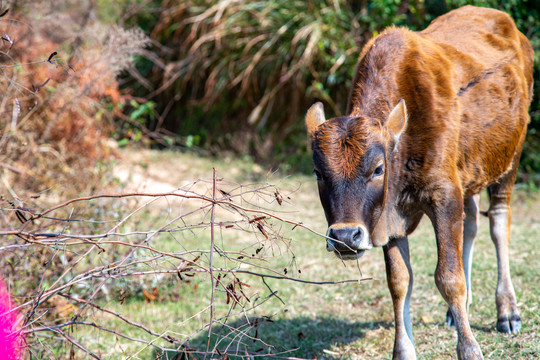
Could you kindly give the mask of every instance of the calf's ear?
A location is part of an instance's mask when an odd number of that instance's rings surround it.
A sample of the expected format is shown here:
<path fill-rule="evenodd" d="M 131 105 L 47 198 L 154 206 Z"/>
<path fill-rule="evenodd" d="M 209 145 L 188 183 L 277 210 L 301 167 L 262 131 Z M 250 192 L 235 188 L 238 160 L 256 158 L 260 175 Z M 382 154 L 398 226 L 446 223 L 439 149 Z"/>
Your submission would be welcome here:
<path fill-rule="evenodd" d="M 386 126 L 394 142 L 394 148 L 396 147 L 399 141 L 400 137 L 406 128 L 408 119 L 406 104 L 402 98 L 391 112 L 387 119 Z"/>
<path fill-rule="evenodd" d="M 314 135 L 318 126 L 322 124 L 325 120 L 325 117 L 323 105 L 320 101 L 310 107 L 305 118 L 305 123 L 309 141 L 312 144 L 314 140 Z"/>

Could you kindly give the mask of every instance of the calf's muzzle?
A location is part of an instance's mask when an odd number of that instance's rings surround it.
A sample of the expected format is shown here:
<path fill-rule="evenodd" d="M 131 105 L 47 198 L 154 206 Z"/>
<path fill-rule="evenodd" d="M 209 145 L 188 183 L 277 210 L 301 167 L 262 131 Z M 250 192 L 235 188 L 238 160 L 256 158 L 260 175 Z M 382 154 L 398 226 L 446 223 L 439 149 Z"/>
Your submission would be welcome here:
<path fill-rule="evenodd" d="M 334 253 L 339 257 L 346 259 L 355 259 L 361 256 L 365 250 L 370 250 L 372 246 L 369 241 L 369 235 L 366 228 L 360 224 L 355 226 L 332 226 L 328 229 L 327 236 L 328 236 L 326 250 Z"/>

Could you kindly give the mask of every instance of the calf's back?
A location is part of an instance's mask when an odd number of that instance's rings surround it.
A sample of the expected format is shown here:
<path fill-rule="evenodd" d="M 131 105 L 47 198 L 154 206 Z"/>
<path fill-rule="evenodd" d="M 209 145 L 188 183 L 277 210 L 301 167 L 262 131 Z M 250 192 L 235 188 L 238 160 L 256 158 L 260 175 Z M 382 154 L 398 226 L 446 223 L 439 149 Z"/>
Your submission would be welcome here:
<path fill-rule="evenodd" d="M 529 119 L 528 108 L 532 95 L 532 73 L 533 51 L 527 39 L 516 28 L 512 19 L 504 13 L 495 10 L 466 6 L 438 18 L 423 31 L 413 32 L 404 28 L 390 28 L 365 46 L 358 64 L 349 106 L 350 116 L 366 115 L 372 118 L 384 119 L 391 108 L 401 99 L 405 99 L 409 115 L 408 124 L 394 162 L 401 165 L 393 171 L 396 175 L 394 181 L 404 186 L 411 183 L 427 192 L 431 186 L 438 187 L 442 174 L 445 179 L 461 185 L 464 197 L 471 196 L 499 178 L 517 162 Z"/>

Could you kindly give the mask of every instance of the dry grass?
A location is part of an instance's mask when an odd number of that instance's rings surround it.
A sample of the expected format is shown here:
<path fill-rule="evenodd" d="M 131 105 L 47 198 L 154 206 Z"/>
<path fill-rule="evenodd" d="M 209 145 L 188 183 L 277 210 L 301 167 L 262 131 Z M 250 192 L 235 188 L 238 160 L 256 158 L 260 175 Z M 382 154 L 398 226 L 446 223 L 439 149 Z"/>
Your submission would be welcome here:
<path fill-rule="evenodd" d="M 310 2 L 256 1 L 210 1 L 193 0 L 178 2 L 165 0 L 157 8 L 159 19 L 150 19 L 151 37 L 165 46 L 154 49 L 162 61 L 155 62 L 147 78 L 154 88 L 147 97 L 156 101 L 159 109 L 164 109 L 165 126 L 177 130 L 181 136 L 197 135 L 205 145 L 218 149 L 234 150 L 241 154 L 252 154 L 263 160 L 277 162 L 272 157 L 281 156 L 273 148 L 281 143 L 284 138 L 298 129 L 298 117 L 314 98 L 323 100 L 330 106 L 332 113 L 340 113 L 338 104 L 346 100 L 358 49 L 355 41 L 361 42 L 365 40 L 361 10 L 353 11 L 351 3 L 343 0 Z M 150 16 L 146 13 L 134 17 L 140 24 Z M 294 143 L 290 143 L 288 153 L 305 153 L 294 148 Z M 397 6 L 393 6 L 389 15 L 393 15 Z"/>

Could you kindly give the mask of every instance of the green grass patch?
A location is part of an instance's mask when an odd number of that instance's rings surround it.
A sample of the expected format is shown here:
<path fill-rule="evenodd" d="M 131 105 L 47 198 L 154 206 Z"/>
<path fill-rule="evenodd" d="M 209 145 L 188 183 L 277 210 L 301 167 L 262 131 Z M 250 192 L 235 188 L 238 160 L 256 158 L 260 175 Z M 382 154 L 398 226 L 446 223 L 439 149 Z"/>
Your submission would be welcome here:
<path fill-rule="evenodd" d="M 325 251 L 325 240 L 304 229 L 272 220 L 265 224 L 279 230 L 282 237 L 266 239 L 261 232 L 219 227 L 215 230 L 218 249 L 244 253 L 246 265 L 215 252 L 214 266 L 277 275 L 281 274 L 304 280 L 321 281 L 373 278 L 356 284 L 315 285 L 269 278 L 265 280 L 245 274 L 220 274 L 220 281 L 226 286 L 236 286 L 235 291 L 241 295 L 237 304 L 227 295 L 222 285 L 216 288 L 210 341 L 208 341 L 212 286 L 208 273 L 187 272 L 180 277 L 175 273 L 125 277 L 107 282 L 108 293 L 99 297 L 98 304 L 145 326 L 161 336 L 152 335 L 96 308 L 83 313 L 86 321 L 93 321 L 135 339 L 140 339 L 173 349 L 164 339 L 169 336 L 184 340 L 187 348 L 202 352 L 216 348 L 222 354 L 246 356 L 246 352 L 266 358 L 270 355 L 311 359 L 391 359 L 394 329 L 391 300 L 387 287 L 382 250 L 376 247 L 357 262 L 343 263 Z M 540 357 L 539 276 L 537 240 L 540 236 L 540 227 L 537 216 L 540 200 L 521 191 L 515 195 L 511 248 L 511 269 L 523 322 L 522 332 L 517 335 L 503 335 L 496 332 L 495 288 L 497 279 L 495 249 L 489 237 L 488 218 L 480 218 L 480 230 L 475 244 L 473 268 L 473 303 L 470 310 L 470 323 L 486 359 L 531 359 Z M 411 258 L 415 279 L 411 308 L 414 338 L 419 359 L 455 359 L 456 337 L 454 329 L 447 328 L 444 322 L 447 308 L 434 283 L 433 276 L 437 259 L 434 235 L 429 221 L 424 219 L 419 228 L 410 238 Z M 281 206 L 275 203 L 257 204 L 285 218 L 300 221 L 320 232 L 325 232 L 326 225 L 313 178 L 304 176 L 280 177 L 274 173 L 268 181 L 278 183 L 285 200 Z M 101 357 L 109 359 L 151 359 L 157 354 L 151 346 L 86 326 L 71 327 L 72 335 Z M 192 249 L 208 251 L 210 242 L 210 227 L 202 226 L 187 230 L 162 234 L 151 240 L 151 245 L 164 253 Z M 211 175 L 211 166 L 216 166 L 220 175 L 233 174 L 233 180 L 249 179 L 250 164 L 237 165 L 233 162 L 211 163 L 204 159 L 190 158 L 183 154 L 181 167 L 199 165 L 194 176 Z M 178 212 L 189 209 L 189 205 L 165 201 L 126 226 L 158 227 L 173 218 Z M 148 153 L 144 170 L 154 174 L 175 158 L 176 154 Z M 132 271 L 175 269 L 180 265 L 172 259 L 159 258 Z M 163 175 L 153 181 L 179 184 L 189 173 L 177 174 L 165 169 Z M 141 249 L 135 255 L 140 259 L 156 256 L 152 251 Z M 216 212 L 216 222 L 229 219 L 230 213 Z M 209 253 L 204 251 L 199 262 L 209 266 Z M 155 291 L 156 299 L 145 297 L 143 290 Z M 486 199 L 482 198 L 481 209 L 487 209 Z M 69 351 L 65 348 L 58 353 L 67 357 Z M 204 359 L 203 355 L 192 353 L 193 358 Z"/>

